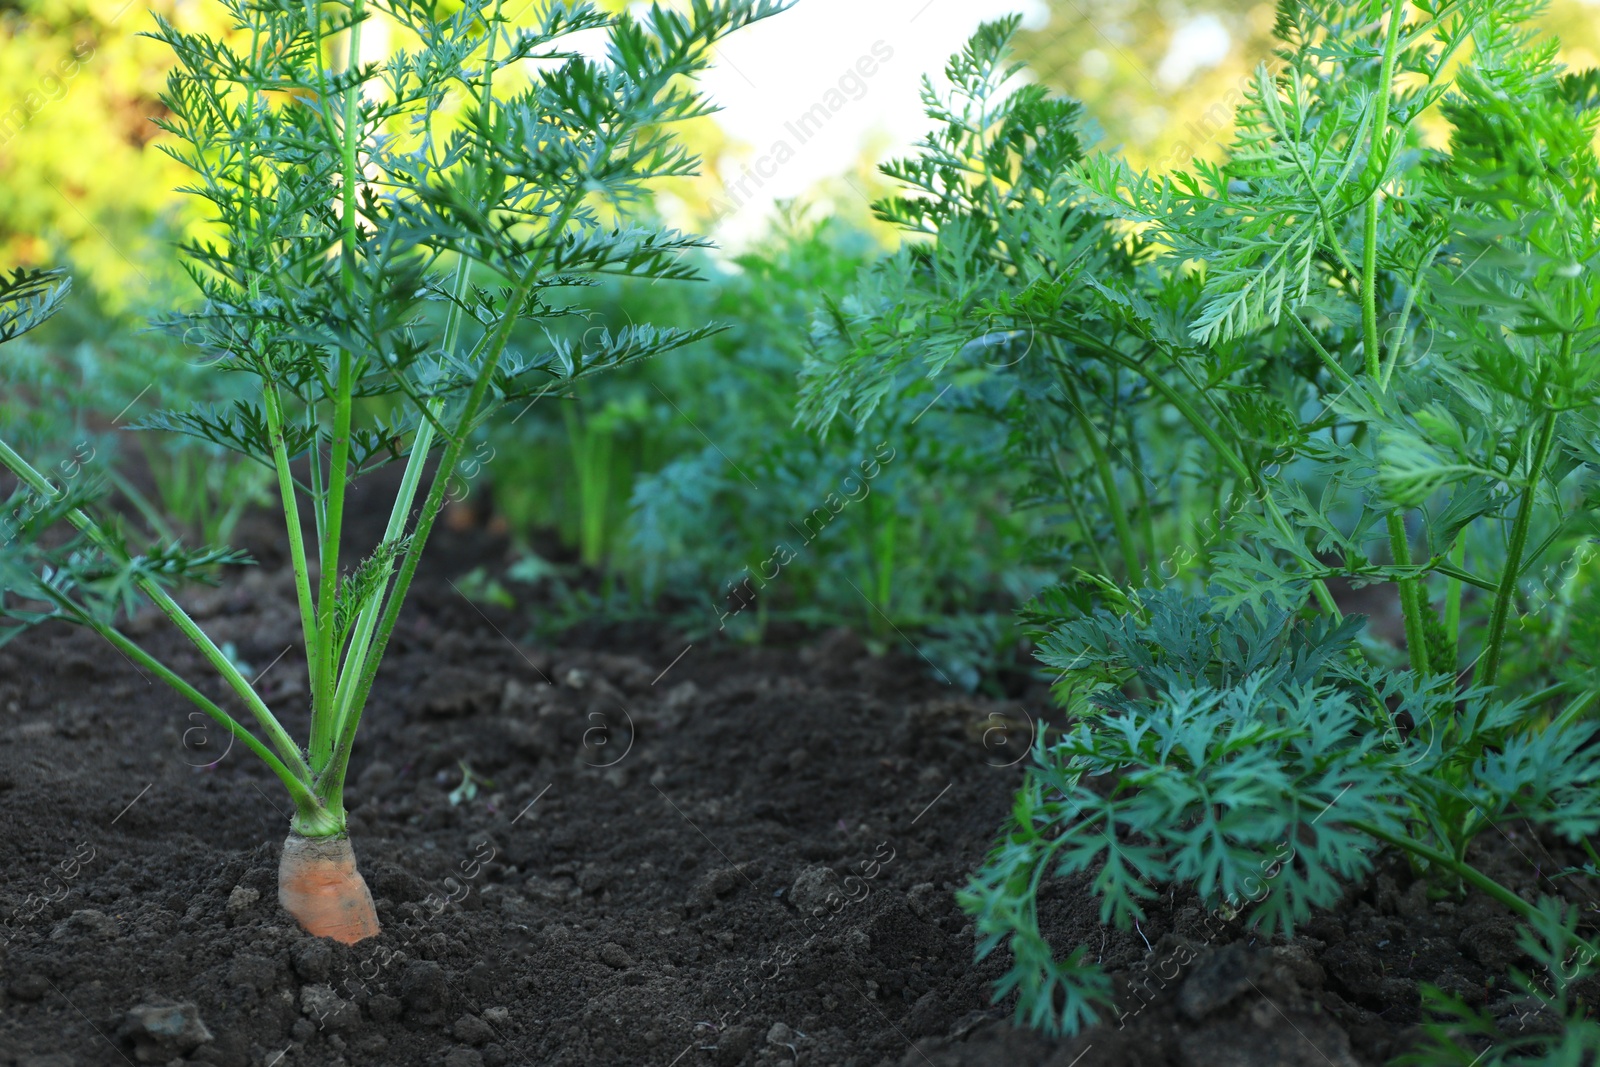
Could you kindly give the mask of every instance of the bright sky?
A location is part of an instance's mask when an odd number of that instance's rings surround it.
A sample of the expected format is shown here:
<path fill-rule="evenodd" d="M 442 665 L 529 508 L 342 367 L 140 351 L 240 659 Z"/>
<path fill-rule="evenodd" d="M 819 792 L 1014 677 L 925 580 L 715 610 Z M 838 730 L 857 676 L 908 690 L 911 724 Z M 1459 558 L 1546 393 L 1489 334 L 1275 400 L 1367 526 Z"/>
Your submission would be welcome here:
<path fill-rule="evenodd" d="M 737 33 L 719 45 L 715 66 L 702 77 L 702 87 L 724 110 L 716 117 L 732 138 L 748 146 L 749 153 L 722 161 L 724 178 L 734 187 L 748 166 L 751 175 L 724 195 L 733 210 L 720 222 L 718 235 L 724 243 L 737 244 L 757 232 L 776 199 L 800 195 L 821 179 L 837 176 L 849 168 L 869 141 L 884 139 L 884 158 L 902 154 L 929 128 L 917 94 L 923 73 L 938 77 L 949 55 L 958 50 L 980 23 L 1013 12 L 1023 13 L 1025 26 L 1042 26 L 1048 17 L 1043 0 L 799 0 L 792 9 Z"/>

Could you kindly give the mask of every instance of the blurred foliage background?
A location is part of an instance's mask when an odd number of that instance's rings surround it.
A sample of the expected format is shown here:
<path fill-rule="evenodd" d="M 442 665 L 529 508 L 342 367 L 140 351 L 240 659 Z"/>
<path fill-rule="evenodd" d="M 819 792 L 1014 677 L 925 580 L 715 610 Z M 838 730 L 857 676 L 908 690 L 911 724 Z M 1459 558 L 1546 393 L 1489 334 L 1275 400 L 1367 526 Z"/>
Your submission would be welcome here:
<path fill-rule="evenodd" d="M 821 309 L 844 297 L 861 267 L 889 250 L 895 231 L 871 219 L 866 202 L 891 188 L 875 166 L 904 148 L 869 139 L 799 204 L 778 206 L 770 230 L 735 255 L 706 257 L 707 285 L 612 286 L 594 292 L 592 324 L 732 322 L 734 328 L 701 345 L 600 381 L 579 397 L 548 401 L 490 436 L 478 497 L 524 554 L 510 575 L 485 572 L 463 586 L 481 597 L 515 602 L 518 582 L 543 583 L 548 627 L 599 614 L 626 615 L 670 609 L 688 631 L 762 638 L 775 620 L 851 624 L 885 645 L 909 631 L 938 674 L 967 686 L 1016 649 L 1009 615 L 1048 578 L 1032 518 L 1007 509 L 1023 475 L 1008 467 L 995 423 L 938 407 L 928 413 L 885 409 L 858 436 L 836 431 L 824 440 L 794 426 L 796 376 Z M 224 8 L 207 0 L 0 0 L 0 266 L 67 265 L 77 280 L 68 313 L 13 349 L 0 416 L 40 452 L 65 452 L 92 437 L 129 506 L 149 524 L 189 538 L 226 539 L 242 505 L 265 497 L 265 473 L 145 435 L 113 432 L 120 417 L 223 395 L 228 388 L 170 343 L 141 332 L 143 312 L 193 295 L 169 250 L 175 233 L 203 223 L 180 188 L 186 172 L 159 150 L 160 93 L 169 57 L 141 33 L 155 11 L 182 27 L 221 28 Z M 1273 5 L 1229 0 L 1193 4 L 1168 0 L 1050 0 L 1047 19 L 1019 39 L 1035 78 L 1083 101 L 1104 131 L 1103 147 L 1121 147 L 1136 164 L 1162 169 L 1221 151 L 1243 78 L 1270 55 Z M 708 116 L 682 130 L 705 173 L 664 187 L 657 208 L 677 225 L 713 233 L 727 209 L 725 189 L 752 154 Z M 1547 18 L 1573 67 L 1600 61 L 1600 11 L 1578 0 L 1556 0 Z M 803 522 L 881 445 L 895 452 L 869 493 L 809 538 Z M 152 472 L 142 491 L 119 471 L 119 457 Z M 781 544 L 793 556 L 756 592 Z"/>
<path fill-rule="evenodd" d="M 1018 50 L 1039 80 L 1084 102 L 1105 132 L 1108 146 L 1120 146 L 1134 165 L 1166 171 L 1196 155 L 1215 161 L 1232 133 L 1232 109 L 1242 98 L 1243 82 L 1260 62 L 1271 63 L 1276 4 L 1259 0 L 1212 0 L 1196 3 L 1177 0 L 1050 0 L 1048 25 L 1018 35 Z M 1600 64 L 1600 7 L 1588 0 L 1552 0 L 1544 25 L 1562 40 L 1562 59 L 1579 70 Z"/>

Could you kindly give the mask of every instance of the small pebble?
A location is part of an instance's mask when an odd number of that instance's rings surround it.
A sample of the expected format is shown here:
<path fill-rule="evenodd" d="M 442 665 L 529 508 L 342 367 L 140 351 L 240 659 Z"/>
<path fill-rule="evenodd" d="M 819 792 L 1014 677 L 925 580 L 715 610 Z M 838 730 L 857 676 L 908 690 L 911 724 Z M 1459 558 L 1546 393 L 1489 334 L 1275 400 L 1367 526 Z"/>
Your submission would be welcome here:
<path fill-rule="evenodd" d="M 614 969 L 625 970 L 633 966 L 634 962 L 626 951 L 620 946 L 612 942 L 606 942 L 599 951 L 599 960 Z"/>
<path fill-rule="evenodd" d="M 456 1039 L 473 1046 L 482 1046 L 494 1037 L 494 1032 L 488 1024 L 478 1017 L 471 1014 L 466 1014 L 456 1021 L 453 1027 L 453 1033 Z"/>
<path fill-rule="evenodd" d="M 229 916 L 234 918 L 257 903 L 261 895 L 258 890 L 240 885 L 234 888 L 229 895 L 226 906 Z"/>
<path fill-rule="evenodd" d="M 325 939 L 308 937 L 295 942 L 291 950 L 291 958 L 295 972 L 303 981 L 315 983 L 324 981 L 328 976 L 331 968 L 332 960 L 331 948 Z"/>

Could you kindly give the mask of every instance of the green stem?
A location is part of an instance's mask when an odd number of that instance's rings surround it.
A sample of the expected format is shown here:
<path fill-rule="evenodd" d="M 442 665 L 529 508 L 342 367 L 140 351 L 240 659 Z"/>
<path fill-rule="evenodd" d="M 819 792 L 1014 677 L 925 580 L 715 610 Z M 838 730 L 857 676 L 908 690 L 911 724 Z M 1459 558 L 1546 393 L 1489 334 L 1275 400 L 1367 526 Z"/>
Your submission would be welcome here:
<path fill-rule="evenodd" d="M 1407 341 L 1405 329 L 1414 304 L 1422 276 L 1438 253 L 1440 246 L 1435 246 L 1414 272 L 1410 283 L 1406 289 L 1406 293 L 1398 319 L 1400 335 L 1391 346 L 1385 359 L 1379 385 L 1381 389 L 1387 391 L 1391 379 Z"/>
<path fill-rule="evenodd" d="M 1600 698 L 1600 687 L 1591 687 L 1577 697 L 1552 721 L 1551 728 L 1556 730 L 1565 729 L 1580 718 L 1596 700 Z"/>
<path fill-rule="evenodd" d="M 434 443 L 436 421 L 443 408 L 442 400 L 432 400 L 419 425 L 408 456 L 401 486 L 391 510 L 384 536 L 384 541 L 394 541 L 402 536 L 413 507 L 426 463 Z M 357 682 L 362 675 L 384 599 L 382 594 L 374 596 L 362 607 L 340 675 L 335 695 L 336 721 L 332 737 L 340 736 L 351 709 Z M 458 343 L 464 317 L 461 305 L 470 286 L 471 261 L 463 256 L 458 261 L 452 288 L 453 299 L 447 312 L 441 348 L 446 359 L 452 356 Z"/>
<path fill-rule="evenodd" d="M 1095 465 L 1123 558 L 1126 581 L 1134 588 L 1144 586 L 1143 569 L 1123 499 L 1108 455 L 1099 439 L 1099 428 L 1088 415 L 1079 401 L 1075 390 L 1064 376 L 1061 384 L 1075 413 L 1078 417 Z"/>
<path fill-rule="evenodd" d="M 355 734 L 378 669 L 436 516 L 440 510 L 449 479 L 453 476 L 474 420 L 517 319 L 518 312 L 537 278 L 543 258 L 535 255 L 506 306 L 506 314 L 492 340 L 487 333 L 474 352 L 488 342 L 481 369 L 447 443 L 393 585 L 388 594 L 372 640 L 356 674 L 356 683 L 339 707 L 339 719 L 331 761 L 319 775 L 318 792 L 333 803 L 341 804 L 344 782 Z M 497 25 L 500 19 L 501 5 L 497 0 L 494 17 L 486 23 L 487 38 L 481 85 L 478 92 L 479 120 L 485 132 L 489 129 L 494 104 L 493 83 Z M 446 342 L 452 352 L 458 338 L 449 331 L 451 314 L 458 333 L 460 328 L 459 298 L 465 291 L 471 264 L 470 258 L 462 254 L 456 280 L 458 297 L 447 316 Z M 558 242 L 577 205 L 567 201 L 548 232 Z"/>
<path fill-rule="evenodd" d="M 1348 826 L 1392 846 L 1399 848 L 1451 872 L 1461 879 L 1479 889 L 1530 923 L 1538 921 L 1541 916 L 1539 908 L 1463 861 L 1406 836 L 1392 833 L 1376 825 L 1359 820 L 1341 820 Z M 1594 957 L 1600 957 L 1600 949 L 1579 938 L 1578 943 Z"/>
<path fill-rule="evenodd" d="M 1461 607 L 1464 588 L 1464 583 L 1460 577 L 1446 573 L 1445 618 L 1444 623 L 1446 632 L 1453 641 L 1460 642 Z M 1457 533 L 1456 539 L 1449 552 L 1449 563 L 1458 572 L 1464 571 L 1467 545 L 1466 540 L 1466 533 L 1464 529 Z"/>
<path fill-rule="evenodd" d="M 1076 486 L 1069 477 L 1058 448 L 1051 447 L 1052 464 L 1063 486 L 1063 498 L 1068 502 L 1067 506 L 1080 529 L 1083 542 L 1090 548 L 1100 575 L 1110 578 L 1111 570 L 1099 542 L 1085 515 L 1085 510 L 1079 503 Z"/>
<path fill-rule="evenodd" d="M 319 777 L 318 791 L 330 804 L 341 803 L 344 778 L 356 730 L 385 648 L 394 628 L 432 526 L 442 506 L 448 482 L 454 474 L 469 433 L 518 319 L 519 311 L 538 278 L 544 257 L 535 256 L 506 302 L 504 314 L 483 357 L 483 364 L 455 423 L 456 431 L 448 440 L 382 616 L 372 650 L 364 666 L 330 761 Z M 568 201 L 549 229 L 552 242 L 560 241 L 577 203 Z"/>
<path fill-rule="evenodd" d="M 330 739 L 338 737 L 349 714 L 357 680 L 362 673 L 384 598 L 381 591 L 372 596 L 362 608 L 351 636 L 339 677 L 333 702 L 333 725 L 329 732 Z M 434 433 L 431 422 L 424 420 L 419 426 L 412 444 L 400 488 L 393 505 L 384 536 L 385 543 L 401 537 L 413 506 L 427 458 L 432 449 Z"/>
<path fill-rule="evenodd" d="M 1489 686 L 1495 684 L 1501 661 L 1503 640 L 1511 605 L 1515 597 L 1535 501 L 1538 483 L 1552 447 L 1556 417 L 1555 410 L 1547 410 L 1539 426 L 1537 441 L 1521 496 L 1518 514 L 1514 522 L 1506 559 L 1491 616 L 1486 643 L 1475 681 L 1481 685 Z M 1562 346 L 1564 350 L 1570 346 L 1572 337 L 1563 334 Z"/>
<path fill-rule="evenodd" d="M 319 544 L 320 584 L 317 601 L 317 660 L 325 665 L 314 688 L 310 754 L 312 770 L 320 774 L 330 755 L 340 712 L 336 703 L 338 650 L 334 646 L 343 516 L 347 483 L 353 403 L 354 355 L 341 346 L 337 358 L 337 374 L 334 396 L 334 418 L 323 525 Z M 354 292 L 358 227 L 358 189 L 357 146 L 360 85 L 354 76 L 358 68 L 363 0 L 353 0 L 345 69 L 351 80 L 344 93 L 341 138 L 343 172 L 341 266 L 342 281 L 347 292 Z"/>
<path fill-rule="evenodd" d="M 170 543 L 181 540 L 168 524 L 153 503 L 135 486 L 119 472 L 113 470 L 108 473 L 108 480 L 115 489 L 123 494 L 158 537 Z M 151 468 L 155 467 L 154 458 L 146 448 L 146 459 Z"/>
<path fill-rule="evenodd" d="M 1368 378 L 1382 390 L 1386 383 L 1377 322 L 1376 295 L 1378 215 L 1389 121 L 1389 112 L 1404 4 L 1399 2 L 1390 10 L 1367 170 L 1372 187 L 1363 208 L 1363 238 L 1360 291 L 1366 370 Z M 1428 673 L 1429 665 L 1422 611 L 1423 597 L 1420 579 L 1401 579 L 1397 583 L 1405 624 L 1407 651 L 1413 673 L 1420 677 Z M 1398 566 L 1411 566 L 1410 546 L 1401 512 L 1395 508 L 1385 518 L 1393 562 Z"/>
<path fill-rule="evenodd" d="M 1475 573 L 1447 559 L 1431 562 L 1432 568 L 1439 573 L 1460 582 L 1465 585 L 1491 592 L 1498 590 L 1498 584 Z M 1460 554 L 1464 565 L 1465 550 L 1463 545 Z"/>
<path fill-rule="evenodd" d="M 1133 415 L 1129 413 L 1129 463 L 1134 475 L 1133 482 L 1135 488 L 1140 524 L 1140 534 L 1145 553 L 1146 565 L 1145 577 L 1158 587 L 1165 583 L 1159 572 L 1158 552 L 1150 497 L 1146 486 L 1150 479 L 1143 473 L 1143 458 Z"/>
<path fill-rule="evenodd" d="M 1204 419 L 1185 398 L 1155 371 L 1119 352 L 1108 349 L 1100 349 L 1108 359 L 1126 366 L 1143 377 L 1166 400 L 1173 405 L 1213 448 L 1221 459 L 1244 481 L 1254 487 L 1270 518 L 1287 536 L 1294 537 L 1294 532 L 1264 483 L 1258 470 L 1254 470 L 1239 456 L 1211 423 Z M 1324 581 L 1315 578 L 1311 584 L 1312 591 L 1324 611 L 1335 619 L 1343 617 Z"/>
<path fill-rule="evenodd" d="M 1422 613 L 1423 606 L 1419 579 L 1401 579 L 1397 582 L 1404 617 L 1408 656 L 1413 673 L 1420 679 L 1431 672 Z M 1392 556 L 1397 566 L 1412 566 L 1410 548 L 1403 517 L 1398 509 L 1388 511 L 1386 522 Z"/>
<path fill-rule="evenodd" d="M 321 803 L 305 782 L 299 778 L 266 746 L 225 711 L 168 667 L 113 627 L 100 622 L 85 612 L 79 615 L 82 620 L 132 660 L 155 675 L 217 722 L 266 764 L 285 786 L 301 816 L 314 822 L 324 810 Z"/>
<path fill-rule="evenodd" d="M 164 589 L 153 578 L 142 576 L 135 579 L 135 584 L 201 652 L 249 707 L 287 768 L 303 781 L 311 781 L 310 771 L 298 747 L 237 668 Z M 42 496 L 54 499 L 59 494 L 43 476 L 5 442 L 0 439 L 0 462 Z M 65 515 L 69 522 L 88 537 L 100 549 L 114 555 L 115 549 L 110 539 L 96 522 L 80 509 L 73 509 Z"/>
<path fill-rule="evenodd" d="M 1404 16 L 1404 3 L 1397 3 L 1392 7 L 1380 74 L 1379 94 L 1376 105 L 1368 169 L 1372 187 L 1363 209 L 1363 239 L 1360 295 L 1362 310 L 1365 355 L 1368 375 L 1375 381 L 1381 381 L 1381 359 L 1377 323 L 1375 283 L 1376 277 L 1377 229 L 1383 155 L 1388 134 L 1389 110 L 1401 24 Z"/>
<path fill-rule="evenodd" d="M 281 398 L 275 382 L 267 381 L 263 389 L 263 404 L 278 481 L 280 500 L 283 508 L 304 644 L 308 662 L 308 676 L 312 692 L 316 693 L 323 667 L 318 657 L 315 608 L 310 586 L 304 539 L 298 508 L 298 492 L 291 472 L 284 431 L 285 421 Z"/>
<path fill-rule="evenodd" d="M 397 585 L 391 593 L 385 581 L 385 593 L 375 596 L 362 608 L 342 672 L 336 685 L 330 717 L 330 743 L 344 741 L 342 758 L 337 759 L 331 783 L 342 803 L 343 779 L 349 756 L 349 745 L 393 623 L 387 608 L 403 599 L 406 587 Z M 404 531 L 436 433 L 440 430 L 438 419 L 444 403 L 436 399 L 421 406 L 422 421 L 414 438 L 402 483 L 386 527 L 385 540 L 398 539 Z M 441 348 L 447 359 L 454 356 L 465 316 L 461 306 L 470 285 L 471 259 L 463 254 L 458 260 Z M 487 39 L 479 103 L 479 120 L 487 131 L 493 103 L 495 28 L 502 7 L 497 0 L 494 19 L 486 23 Z M 447 436 L 459 455 L 458 438 L 465 439 L 466 423 Z M 425 541 L 426 533 L 420 522 L 413 541 L 420 555 L 419 538 Z M 400 570 L 405 574 L 405 561 L 412 558 L 409 545 Z M 356 52 L 352 49 L 351 64 L 356 63 Z"/>
<path fill-rule="evenodd" d="M 1287 316 L 1299 335 L 1313 350 L 1334 375 L 1346 386 L 1353 386 L 1356 380 L 1321 343 L 1299 317 L 1297 313 L 1290 311 Z"/>

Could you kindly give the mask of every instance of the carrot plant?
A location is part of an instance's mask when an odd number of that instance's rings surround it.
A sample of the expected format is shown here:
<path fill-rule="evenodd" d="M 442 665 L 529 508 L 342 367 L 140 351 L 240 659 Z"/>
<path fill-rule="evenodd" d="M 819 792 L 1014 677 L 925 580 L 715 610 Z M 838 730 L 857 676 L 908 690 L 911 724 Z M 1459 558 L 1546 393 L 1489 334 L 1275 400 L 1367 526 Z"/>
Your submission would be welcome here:
<path fill-rule="evenodd" d="M 714 328 L 588 331 L 581 346 L 563 335 L 562 292 L 608 274 L 690 278 L 677 258 L 702 240 L 625 223 L 647 180 L 691 172 L 695 162 L 670 136 L 669 125 L 710 110 L 686 80 L 704 67 L 718 38 L 782 8 L 782 0 L 706 0 L 611 15 L 585 2 L 505 6 L 500 0 L 341 0 L 309 5 L 278 0 L 224 0 L 233 25 L 220 38 L 185 32 L 160 19 L 152 36 L 173 50 L 162 147 L 194 172 L 189 189 L 210 211 L 210 229 L 180 247 L 202 300 L 158 321 L 212 358 L 213 370 L 252 382 L 254 397 L 224 406 L 159 412 L 142 423 L 234 450 L 272 472 L 282 506 L 310 680 L 309 739 L 303 746 L 167 589 L 172 580 L 237 558 L 220 550 L 134 549 L 112 520 L 90 514 L 90 483 L 36 468 L 2 442 L 0 459 L 19 479 L 21 526 L 10 554 L 6 589 L 43 609 L 21 614 L 84 623 L 195 703 L 257 755 L 281 781 L 296 809 L 280 869 L 280 899 L 311 932 L 353 941 L 377 933 L 377 919 L 346 836 L 344 789 L 352 746 L 381 661 L 451 479 L 473 434 L 494 412 L 701 338 Z M 116 626 L 134 591 L 148 598 L 203 652 L 263 739 Z M 351 482 L 388 463 L 404 464 L 382 540 L 365 558 L 354 560 L 344 530 Z M 48 312 L 62 290 L 51 275 L 22 274 L 1 293 L 16 332 Z M 362 62 L 362 36 L 380 20 L 397 44 L 385 61 Z M 65 520 L 77 531 L 67 543 L 42 537 L 48 519 Z"/>
<path fill-rule="evenodd" d="M 1025 613 L 1073 725 L 1045 736 L 996 846 L 959 899 L 976 921 L 979 955 L 1011 951 L 999 995 L 1015 994 L 1018 1018 L 1051 1031 L 1077 1031 L 1114 1005 L 1109 980 L 1082 947 L 1060 959 L 1039 926 L 1037 896 L 1044 879 L 1076 879 L 1099 898 L 1101 920 L 1130 928 L 1169 887 L 1183 887 L 1268 934 L 1286 934 L 1369 872 L 1378 849 L 1398 849 L 1440 894 L 1480 890 L 1526 921 L 1525 947 L 1547 972 L 1517 979 L 1567 1027 L 1503 1037 L 1492 1061 L 1582 1062 L 1600 1047 L 1574 983 L 1596 973 L 1592 922 L 1561 900 L 1556 879 L 1600 876 L 1600 746 L 1595 745 L 1597 587 L 1592 545 L 1600 531 L 1600 168 L 1594 148 L 1600 74 L 1561 69 L 1554 42 L 1535 35 L 1536 0 L 1317 1 L 1279 5 L 1279 63 L 1253 76 L 1224 162 L 1154 176 L 1090 151 L 1079 106 L 1009 82 L 1009 22 L 986 27 L 950 65 L 951 95 L 925 94 L 939 127 L 917 158 L 885 169 L 908 187 L 878 211 L 919 236 L 819 323 L 819 349 L 806 375 L 806 412 L 822 424 L 947 378 L 955 402 L 987 402 L 1013 426 L 1017 456 L 1036 473 L 1034 500 L 1054 512 L 1064 581 Z M 1473 839 L 1514 820 L 1581 850 L 1590 862 L 1541 876 L 1541 900 L 1526 901 L 1473 864 Z M 1475 1062 L 1492 1024 L 1434 993 L 1453 1021 L 1432 1031 L 1430 1062 Z M 1388 641 L 1348 612 L 1352 590 L 1395 598 L 1401 632 Z"/>

